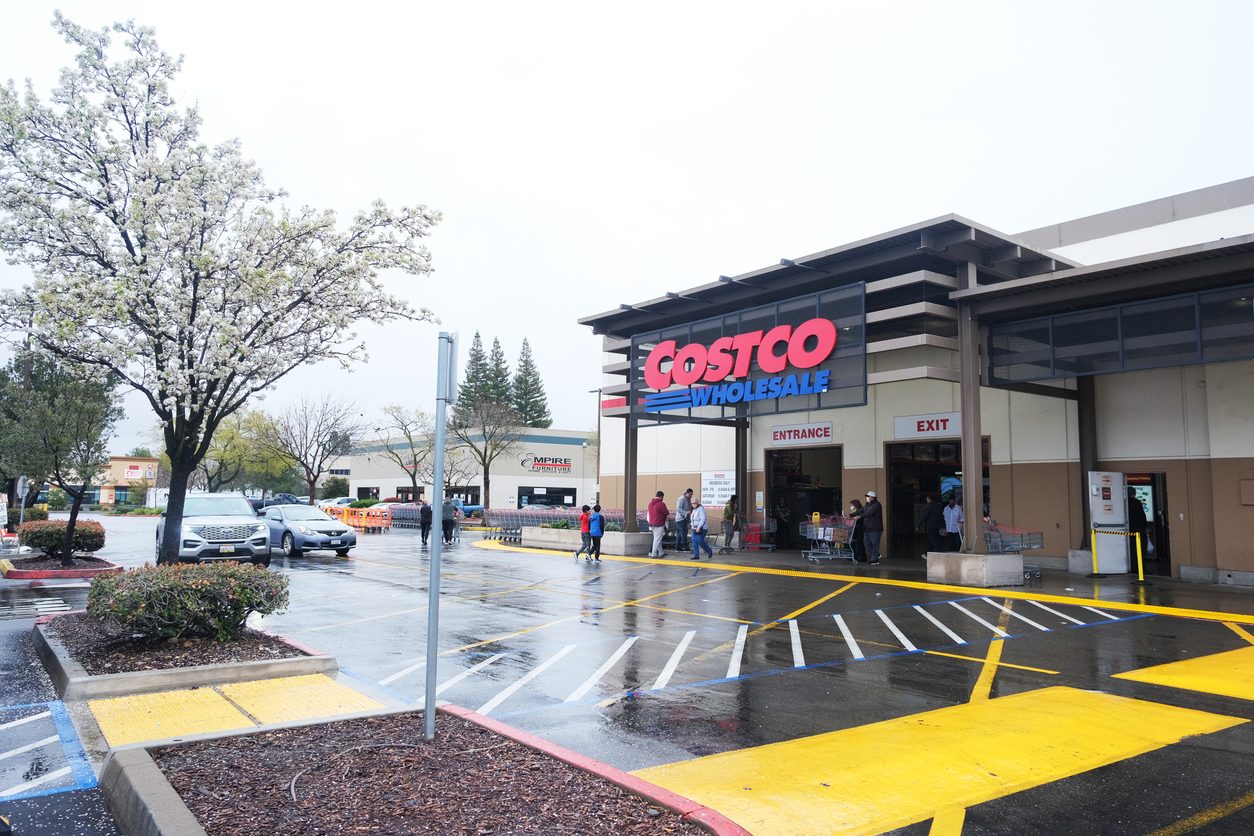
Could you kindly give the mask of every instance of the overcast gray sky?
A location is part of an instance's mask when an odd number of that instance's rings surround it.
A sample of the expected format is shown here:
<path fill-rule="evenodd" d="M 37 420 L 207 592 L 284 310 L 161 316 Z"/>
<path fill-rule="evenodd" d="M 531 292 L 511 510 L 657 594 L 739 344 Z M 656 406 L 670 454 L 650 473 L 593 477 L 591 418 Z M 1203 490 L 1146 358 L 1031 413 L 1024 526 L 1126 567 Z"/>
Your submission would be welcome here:
<path fill-rule="evenodd" d="M 428 278 L 390 277 L 391 289 L 436 312 L 443 324 L 365 326 L 372 359 L 349 375 L 331 367 L 301 368 L 257 405 L 274 411 L 302 395 L 334 391 L 374 417 L 390 401 L 431 410 L 437 330 L 463 335 L 499 336 L 512 366 L 525 336 L 531 341 L 557 427 L 589 430 L 595 423 L 600 344 L 576 318 L 768 265 L 953 211 L 1008 233 L 1254 174 L 1253 4 L 1242 2 L 1146 2 L 498 3 L 319 3 L 30 0 L 7 7 L 0 31 L 0 80 L 32 78 L 42 99 L 72 54 L 49 27 L 54 7 L 93 29 L 128 16 L 155 28 L 164 50 L 187 58 L 177 94 L 201 106 L 207 140 L 238 137 L 272 184 L 290 191 L 292 203 L 334 208 L 346 218 L 378 196 L 393 204 L 425 203 L 446 215 L 429 242 L 436 272 Z M 114 452 L 130 449 L 155 422 L 133 397 Z M 4 265 L 0 285 L 23 283 L 26 271 Z"/>

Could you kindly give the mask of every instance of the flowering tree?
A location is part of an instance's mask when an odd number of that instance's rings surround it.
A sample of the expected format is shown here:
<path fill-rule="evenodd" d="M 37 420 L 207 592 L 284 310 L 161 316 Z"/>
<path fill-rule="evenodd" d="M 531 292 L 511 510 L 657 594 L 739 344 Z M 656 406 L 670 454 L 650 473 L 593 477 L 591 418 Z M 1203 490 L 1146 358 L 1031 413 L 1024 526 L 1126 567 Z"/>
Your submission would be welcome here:
<path fill-rule="evenodd" d="M 341 230 L 332 211 L 286 209 L 235 140 L 212 147 L 199 140 L 201 117 L 195 108 L 178 108 L 170 91 L 182 62 L 160 51 L 152 30 L 129 22 L 98 31 L 83 28 L 57 15 L 53 27 L 78 51 L 75 65 L 64 69 L 47 105 L 40 101 L 29 84 L 23 97 L 11 82 L 0 88 L 0 249 L 35 272 L 33 286 L 0 301 L 11 339 L 21 329 L 41 351 L 109 371 L 145 397 L 159 419 L 172 476 L 161 560 L 175 560 L 187 480 L 210 447 L 214 430 L 250 398 L 301 364 L 333 358 L 345 365 L 365 352 L 352 329 L 357 320 L 432 319 L 386 293 L 377 281 L 377 270 L 429 273 L 431 256 L 421 242 L 440 215 L 421 206 L 394 211 L 377 202 Z M 110 62 L 111 49 L 123 53 Z"/>

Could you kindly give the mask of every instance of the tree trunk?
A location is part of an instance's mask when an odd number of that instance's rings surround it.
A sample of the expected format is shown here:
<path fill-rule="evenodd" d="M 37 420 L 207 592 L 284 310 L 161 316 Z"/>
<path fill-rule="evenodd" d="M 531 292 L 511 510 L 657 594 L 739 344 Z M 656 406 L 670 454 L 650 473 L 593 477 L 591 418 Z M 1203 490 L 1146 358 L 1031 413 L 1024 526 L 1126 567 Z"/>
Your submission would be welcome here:
<path fill-rule="evenodd" d="M 164 528 L 162 541 L 159 545 L 158 563 L 179 563 L 178 553 L 181 540 L 181 527 L 188 482 L 195 466 L 187 460 L 171 461 L 171 478 L 167 503 Z"/>
<path fill-rule="evenodd" d="M 309 501 L 309 505 L 317 505 L 316 484 L 316 478 L 311 478 L 307 477 L 307 481 Z"/>
<path fill-rule="evenodd" d="M 483 495 L 480 504 L 483 506 L 485 519 L 488 508 L 488 500 L 490 496 L 490 466 L 485 465 L 483 469 Z"/>
<path fill-rule="evenodd" d="M 72 497 L 72 502 L 61 553 L 61 563 L 64 568 L 73 568 L 74 562 L 73 537 L 79 512 L 89 484 L 85 482 L 77 492 L 64 488 L 65 492 Z"/>

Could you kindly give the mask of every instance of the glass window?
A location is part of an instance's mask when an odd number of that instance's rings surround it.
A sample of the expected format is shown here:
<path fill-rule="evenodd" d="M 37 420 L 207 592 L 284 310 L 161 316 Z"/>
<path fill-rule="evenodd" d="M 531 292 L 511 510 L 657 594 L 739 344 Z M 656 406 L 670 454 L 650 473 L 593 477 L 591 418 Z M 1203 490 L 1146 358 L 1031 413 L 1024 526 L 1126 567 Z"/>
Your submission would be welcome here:
<path fill-rule="evenodd" d="M 1121 308 L 1121 332 L 1123 341 L 1124 369 L 1136 369 L 1195 363 L 1199 361 L 1196 297 L 1189 296 L 1126 305 Z"/>
<path fill-rule="evenodd" d="M 1120 369 L 1120 343 L 1119 320 L 1116 308 L 1105 309 L 1055 317 L 1053 324 L 1053 342 L 1056 374 L 1067 376 L 1085 375 L 1116 371 Z"/>
<path fill-rule="evenodd" d="M 1254 357 L 1254 286 L 1231 288 L 1199 296 L 1201 319 L 1203 360 L 1207 362 L 1241 359 Z"/>
<path fill-rule="evenodd" d="M 990 364 L 993 379 L 998 381 L 1015 382 L 1053 378 L 1052 353 L 1050 339 L 1050 319 L 1032 321 L 993 326 L 989 333 Z"/>

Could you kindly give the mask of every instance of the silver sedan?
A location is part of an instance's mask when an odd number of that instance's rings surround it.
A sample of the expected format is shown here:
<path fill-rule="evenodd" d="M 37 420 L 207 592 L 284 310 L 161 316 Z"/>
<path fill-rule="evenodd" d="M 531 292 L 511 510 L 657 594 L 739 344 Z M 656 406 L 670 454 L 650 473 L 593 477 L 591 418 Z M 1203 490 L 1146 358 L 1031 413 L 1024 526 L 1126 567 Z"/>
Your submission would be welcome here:
<path fill-rule="evenodd" d="M 306 505 L 276 505 L 265 509 L 265 521 L 269 528 L 271 546 L 281 549 L 282 553 L 290 557 L 296 557 L 306 551 L 319 550 L 334 550 L 337 555 L 344 556 L 356 545 L 356 533 L 349 525 L 331 517 L 319 509 Z"/>

